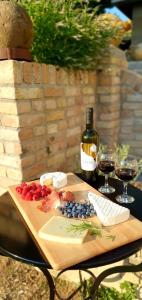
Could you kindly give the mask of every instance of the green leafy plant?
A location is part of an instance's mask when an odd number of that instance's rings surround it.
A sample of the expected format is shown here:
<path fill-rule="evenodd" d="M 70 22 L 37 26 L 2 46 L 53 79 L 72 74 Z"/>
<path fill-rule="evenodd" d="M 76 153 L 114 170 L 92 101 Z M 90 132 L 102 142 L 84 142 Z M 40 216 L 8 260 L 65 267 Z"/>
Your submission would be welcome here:
<path fill-rule="evenodd" d="M 103 299 L 108 300 L 136 300 L 137 298 L 137 285 L 127 281 L 124 281 L 124 282 L 120 284 L 120 291 L 114 288 L 102 287 L 99 290 L 99 295 L 98 299 L 101 300 Z"/>
<path fill-rule="evenodd" d="M 123 281 L 120 285 L 120 287 L 118 291 L 116 288 L 103 286 L 103 285 L 100 286 L 98 292 L 98 300 L 136 300 L 137 298 L 137 284 L 134 284 L 128 281 Z M 91 293 L 91 291 L 93 283 L 92 277 L 91 279 L 87 280 L 87 295 L 88 297 Z"/>
<path fill-rule="evenodd" d="M 86 3 L 83 7 L 76 8 L 76 4 L 79 0 L 59 0 L 55 1 L 51 0 L 42 0 L 38 1 L 32 0 L 20 0 L 19 3 L 25 7 L 33 22 L 34 32 L 34 38 L 32 50 L 33 59 L 41 63 L 45 63 L 49 64 L 58 65 L 62 67 L 67 67 L 91 69 L 96 67 L 97 59 L 103 55 L 103 51 L 109 44 L 115 34 L 115 29 L 113 30 L 111 26 L 107 26 L 98 20 L 96 13 L 96 9 L 92 9 L 91 13 Z"/>

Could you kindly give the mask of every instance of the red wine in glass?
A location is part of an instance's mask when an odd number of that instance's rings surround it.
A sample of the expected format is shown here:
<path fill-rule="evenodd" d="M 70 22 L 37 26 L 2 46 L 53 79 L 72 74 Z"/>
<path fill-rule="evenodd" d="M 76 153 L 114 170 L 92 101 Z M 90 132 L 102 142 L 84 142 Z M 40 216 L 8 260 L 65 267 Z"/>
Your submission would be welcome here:
<path fill-rule="evenodd" d="M 131 155 L 128 155 L 128 156 L 124 158 L 122 157 L 118 157 L 117 161 L 116 159 L 115 169 L 115 173 L 117 177 L 123 181 L 123 191 L 122 195 L 118 195 L 116 198 L 117 201 L 121 203 L 131 203 L 135 200 L 133 196 L 128 195 L 127 190 L 127 186 L 129 181 L 133 180 L 137 173 L 137 167 L 138 169 L 137 161 L 135 157 Z"/>
<path fill-rule="evenodd" d="M 108 193 L 113 193 L 115 190 L 115 188 L 114 188 L 108 184 L 108 174 L 112 172 L 114 170 L 115 166 L 115 155 L 113 151 L 109 149 L 108 150 L 104 149 L 106 150 L 99 152 L 98 157 L 98 169 L 105 174 L 105 184 L 98 189 L 101 193 L 110 194 Z"/>
<path fill-rule="evenodd" d="M 108 174 L 112 172 L 113 171 L 114 171 L 115 164 L 114 161 L 105 160 L 101 160 L 99 163 L 98 167 L 100 171 L 101 171 L 105 174 Z"/>
<path fill-rule="evenodd" d="M 118 178 L 126 182 L 130 182 L 129 181 L 133 180 L 136 175 L 136 170 L 128 168 L 121 168 L 119 169 L 120 168 L 116 169 L 115 173 Z"/>

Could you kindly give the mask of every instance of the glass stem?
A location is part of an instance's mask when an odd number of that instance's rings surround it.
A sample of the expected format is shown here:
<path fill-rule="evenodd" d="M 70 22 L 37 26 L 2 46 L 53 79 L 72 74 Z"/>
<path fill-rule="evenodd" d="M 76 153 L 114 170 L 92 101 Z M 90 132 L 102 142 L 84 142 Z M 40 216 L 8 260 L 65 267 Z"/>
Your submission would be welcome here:
<path fill-rule="evenodd" d="M 105 174 L 105 186 L 108 187 L 108 174 Z"/>
<path fill-rule="evenodd" d="M 127 188 L 128 184 L 125 182 L 123 182 L 123 195 L 126 199 L 128 195 L 127 192 Z"/>

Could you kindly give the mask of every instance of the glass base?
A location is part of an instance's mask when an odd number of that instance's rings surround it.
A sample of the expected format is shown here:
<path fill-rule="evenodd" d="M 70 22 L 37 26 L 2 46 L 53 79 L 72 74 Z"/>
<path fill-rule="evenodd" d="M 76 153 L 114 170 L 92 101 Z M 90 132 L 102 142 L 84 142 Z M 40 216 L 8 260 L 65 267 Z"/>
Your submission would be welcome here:
<path fill-rule="evenodd" d="M 109 185 L 105 185 L 98 188 L 98 190 L 99 192 L 107 194 L 115 192 L 115 188 L 114 188 Z"/>
<path fill-rule="evenodd" d="M 135 201 L 134 197 L 133 197 L 129 195 L 121 194 L 123 195 L 119 195 L 116 197 L 116 201 L 120 203 L 131 203 Z"/>

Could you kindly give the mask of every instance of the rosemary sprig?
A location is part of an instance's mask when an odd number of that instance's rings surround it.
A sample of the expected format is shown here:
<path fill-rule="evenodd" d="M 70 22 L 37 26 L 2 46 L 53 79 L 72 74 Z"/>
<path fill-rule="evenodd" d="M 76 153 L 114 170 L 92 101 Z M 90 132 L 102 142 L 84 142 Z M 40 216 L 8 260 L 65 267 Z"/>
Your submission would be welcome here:
<path fill-rule="evenodd" d="M 81 223 L 77 225 L 73 224 L 67 229 L 70 231 L 77 232 L 81 232 L 87 230 L 88 230 L 90 235 L 101 237 L 102 237 L 102 227 L 100 227 L 94 223 L 92 222 L 86 221 L 85 221 L 81 222 Z M 105 237 L 108 239 L 111 239 L 113 241 L 115 240 L 115 236 L 113 235 L 109 235 Z"/>

